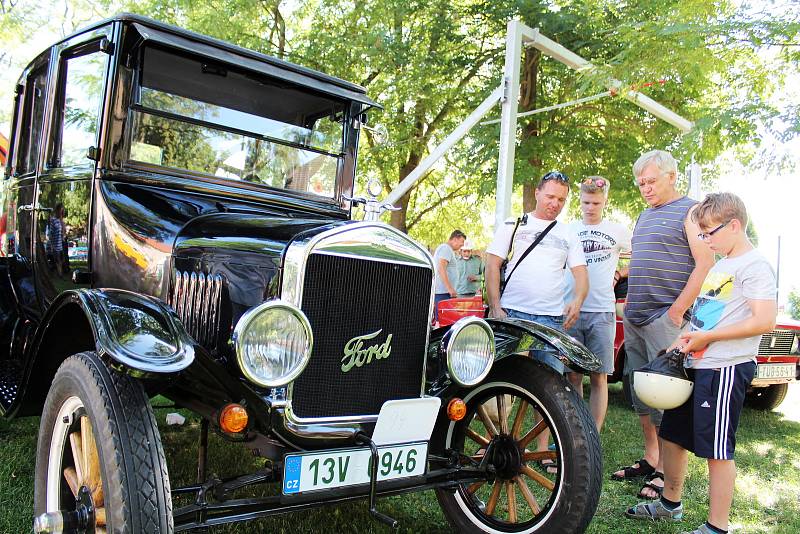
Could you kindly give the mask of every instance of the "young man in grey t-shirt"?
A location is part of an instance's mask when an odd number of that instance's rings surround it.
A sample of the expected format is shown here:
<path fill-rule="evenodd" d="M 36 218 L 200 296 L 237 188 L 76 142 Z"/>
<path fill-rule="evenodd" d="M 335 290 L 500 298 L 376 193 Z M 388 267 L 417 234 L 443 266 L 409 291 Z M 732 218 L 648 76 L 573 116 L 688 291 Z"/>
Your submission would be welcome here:
<path fill-rule="evenodd" d="M 743 201 L 731 193 L 709 194 L 691 215 L 702 231 L 699 236 L 715 253 L 723 256 L 708 273 L 693 307 L 689 329 L 681 334 L 672 347 L 688 354 L 687 367 L 694 369 L 694 389 L 689 399 L 680 407 L 664 412 L 659 434 L 663 442 L 665 485 L 661 499 L 648 503 L 641 503 L 628 510 L 626 515 L 635 518 L 681 520 L 683 513 L 681 498 L 687 469 L 688 451 L 707 459 L 709 476 L 709 519 L 691 534 L 726 534 L 736 475 L 734 459 L 735 435 L 746 392 L 756 370 L 756 357 L 761 336 L 774 328 L 777 309 L 775 274 L 766 259 L 755 249 L 746 236 L 747 214 Z"/>
<path fill-rule="evenodd" d="M 447 242 L 438 246 L 434 253 L 435 270 L 435 298 L 434 302 L 435 310 L 435 320 L 438 320 L 438 304 L 443 300 L 454 298 L 458 296 L 455 286 L 458 278 L 458 267 L 456 263 L 455 251 L 458 251 L 463 246 L 466 236 L 462 231 L 456 229 L 451 234 Z"/>

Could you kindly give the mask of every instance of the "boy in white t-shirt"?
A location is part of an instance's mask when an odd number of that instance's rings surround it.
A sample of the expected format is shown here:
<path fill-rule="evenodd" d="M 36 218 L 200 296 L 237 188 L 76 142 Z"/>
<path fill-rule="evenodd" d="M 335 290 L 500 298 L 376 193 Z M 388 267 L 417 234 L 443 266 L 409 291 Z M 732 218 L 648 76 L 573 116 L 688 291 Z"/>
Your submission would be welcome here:
<path fill-rule="evenodd" d="M 614 373 L 614 341 L 616 326 L 614 286 L 620 278 L 617 269 L 620 252 L 630 252 L 632 232 L 623 225 L 603 219 L 603 213 L 607 200 L 610 184 L 608 180 L 599 176 L 585 178 L 580 187 L 580 205 L 583 221 L 571 223 L 571 227 L 581 241 L 589 275 L 589 292 L 581 307 L 579 319 L 567 332 L 583 344 L 602 361 L 602 369 L 590 374 L 591 394 L 589 404 L 590 410 L 599 432 L 603 426 L 608 402 L 607 375 Z M 567 375 L 578 392 L 583 397 L 583 373 L 571 372 Z"/>
<path fill-rule="evenodd" d="M 761 335 L 774 330 L 777 310 L 775 274 L 767 260 L 753 246 L 746 235 L 747 215 L 742 199 L 731 193 L 708 194 L 690 215 L 702 232 L 699 236 L 713 252 L 723 256 L 711 269 L 693 306 L 689 329 L 681 334 L 672 346 L 689 355 L 686 366 L 694 369 L 694 386 L 691 396 L 682 406 L 664 412 L 659 432 L 662 441 L 665 485 L 660 499 L 647 503 L 641 503 L 625 512 L 628 517 L 651 520 L 660 519 L 678 521 L 683 518 L 682 493 L 687 470 L 688 451 L 707 459 L 709 478 L 709 511 L 707 521 L 689 534 L 726 534 L 736 475 L 734 456 L 736 432 L 747 389 L 756 371 L 756 359 Z"/>

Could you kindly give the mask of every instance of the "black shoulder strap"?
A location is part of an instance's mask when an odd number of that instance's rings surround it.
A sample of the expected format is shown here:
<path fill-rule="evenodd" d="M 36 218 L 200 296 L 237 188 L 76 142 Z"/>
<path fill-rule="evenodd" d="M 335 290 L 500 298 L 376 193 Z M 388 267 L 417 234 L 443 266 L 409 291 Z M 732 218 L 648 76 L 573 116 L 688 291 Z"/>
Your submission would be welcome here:
<path fill-rule="evenodd" d="M 510 279 L 513 274 L 525 258 L 541 241 L 553 227 L 558 223 L 554 220 L 541 232 L 530 246 L 525 251 L 517 262 L 514 267 L 508 275 L 505 280 L 506 288 Z"/>
<path fill-rule="evenodd" d="M 513 255 L 514 243 L 514 239 L 520 224 L 527 224 L 527 220 L 528 214 L 526 213 L 521 217 L 517 217 L 514 228 L 512 232 L 507 253 L 506 256 L 505 261 L 508 262 L 510 261 Z"/>

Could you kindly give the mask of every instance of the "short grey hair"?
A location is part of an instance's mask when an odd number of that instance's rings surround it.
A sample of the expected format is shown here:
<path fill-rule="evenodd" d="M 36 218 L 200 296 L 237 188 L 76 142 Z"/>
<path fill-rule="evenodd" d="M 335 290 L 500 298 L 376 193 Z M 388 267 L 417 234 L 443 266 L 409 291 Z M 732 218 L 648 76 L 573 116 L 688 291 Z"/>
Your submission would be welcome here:
<path fill-rule="evenodd" d="M 655 164 L 662 174 L 673 174 L 677 177 L 677 162 L 670 152 L 662 150 L 652 150 L 641 155 L 633 165 L 633 174 L 635 179 L 639 177 L 643 171 L 645 167 L 651 164 Z"/>

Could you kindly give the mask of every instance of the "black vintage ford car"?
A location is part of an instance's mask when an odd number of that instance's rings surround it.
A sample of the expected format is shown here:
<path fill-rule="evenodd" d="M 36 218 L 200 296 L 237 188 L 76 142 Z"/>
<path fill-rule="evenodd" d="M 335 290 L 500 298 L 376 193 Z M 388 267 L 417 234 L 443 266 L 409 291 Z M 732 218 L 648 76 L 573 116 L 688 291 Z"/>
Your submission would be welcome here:
<path fill-rule="evenodd" d="M 556 331 L 525 321 L 466 318 L 449 327 L 431 330 L 433 263 L 427 250 L 376 218 L 385 207 L 375 199 L 353 198 L 358 140 L 368 109 L 376 106 L 356 84 L 137 16 L 121 15 L 74 34 L 41 53 L 22 74 L 16 90 L 10 157 L 2 186 L 0 286 L 0 416 L 42 415 L 35 461 L 35 532 L 171 532 L 252 519 L 355 498 L 369 498 L 370 512 L 383 523 L 397 522 L 375 510 L 375 497 L 434 488 L 446 516 L 461 532 L 580 532 L 589 524 L 599 498 L 601 463 L 598 435 L 585 407 L 560 375 L 529 356 L 531 350 L 548 350 L 573 369 L 595 370 L 599 362 L 582 346 Z M 160 394 L 201 417 L 199 482 L 171 488 L 168 465 L 149 398 Z M 268 459 L 266 468 L 222 481 L 206 475 L 205 446 L 208 428 Z M 275 488 L 258 497 L 236 493 L 257 484 Z M 364 204 L 366 221 L 351 220 L 357 204 Z M 550 448 L 536 440 L 549 431 Z"/>

